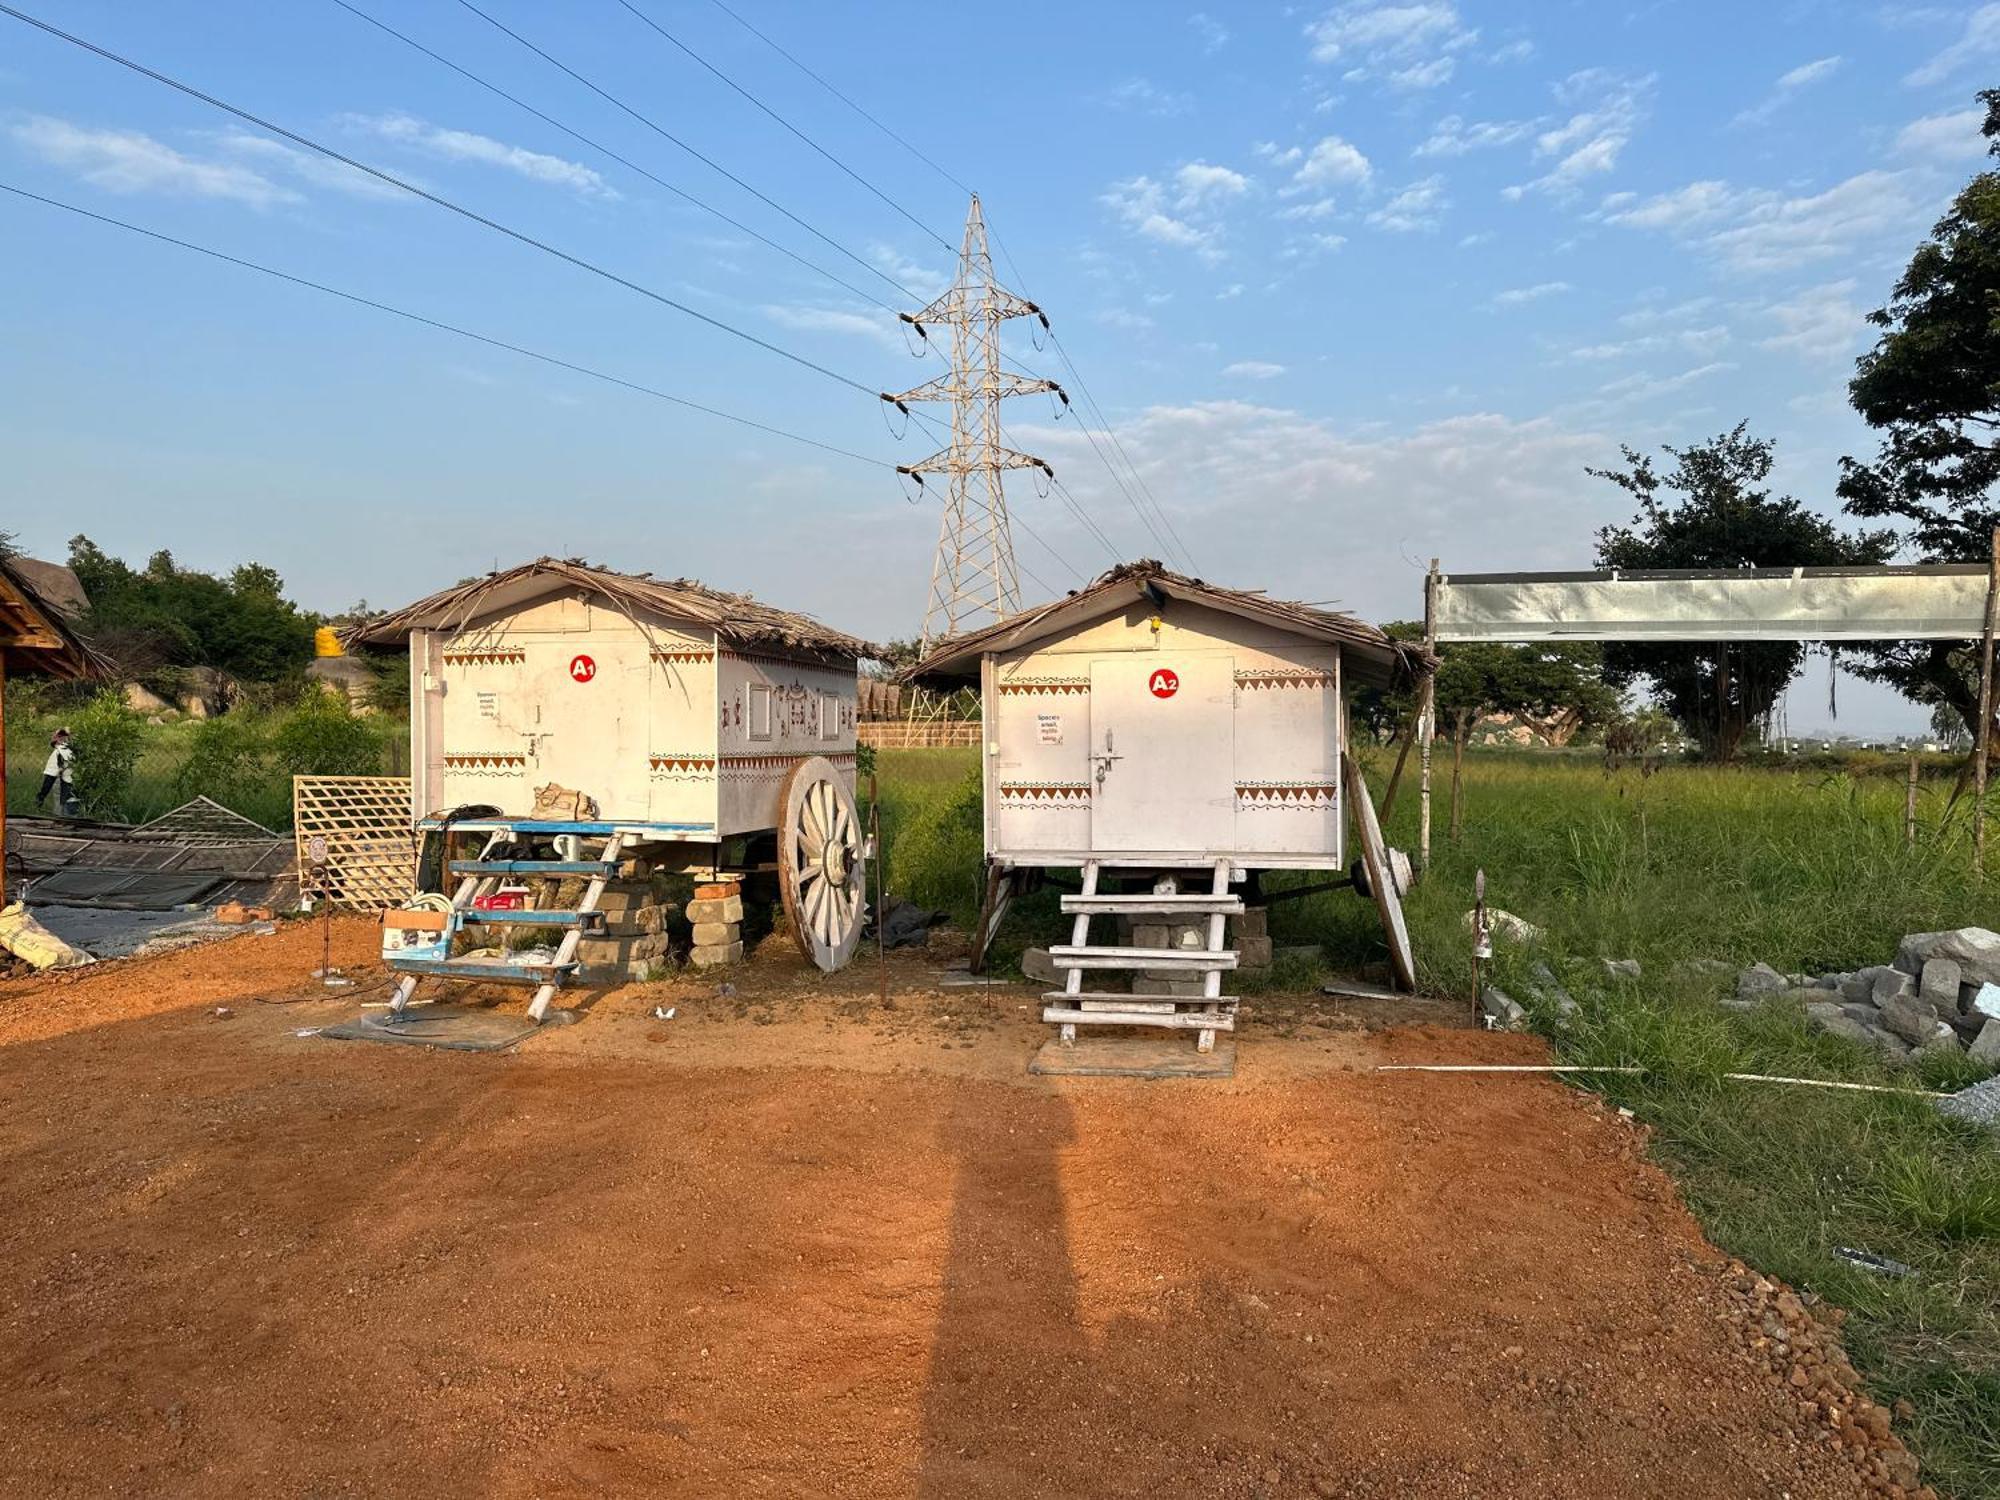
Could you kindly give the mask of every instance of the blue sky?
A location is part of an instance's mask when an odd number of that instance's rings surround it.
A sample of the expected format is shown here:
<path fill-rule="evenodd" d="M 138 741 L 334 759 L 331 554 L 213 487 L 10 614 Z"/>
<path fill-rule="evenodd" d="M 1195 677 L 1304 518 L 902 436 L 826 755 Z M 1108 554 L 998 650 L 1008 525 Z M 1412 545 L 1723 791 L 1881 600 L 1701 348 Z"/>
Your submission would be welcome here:
<path fill-rule="evenodd" d="M 1203 575 L 1386 618 L 1417 613 L 1424 560 L 1460 570 L 1587 565 L 1594 529 L 1630 514 L 1619 492 L 1582 472 L 1632 446 L 1698 441 L 1744 418 L 1780 444 L 1781 486 L 1828 510 L 1839 455 L 1873 449 L 1843 397 L 1864 320 L 1981 154 L 1974 90 L 1997 81 L 2000 4 L 1513 4 L 1444 0 L 1281 7 L 1141 4 L 897 7 L 730 1 L 735 10 L 983 195 L 1008 282 L 1039 302 Z M 269 562 L 310 605 L 394 604 L 467 573 L 549 551 L 745 589 L 876 637 L 915 632 L 936 537 L 935 502 L 909 503 L 891 472 L 747 430 L 0 194 L 0 281 L 8 289 L 0 387 L 0 525 L 52 556 L 79 530 L 135 559 L 164 546 L 192 565 Z M 928 379 L 886 311 L 943 284 L 966 207 L 961 189 L 855 114 L 709 0 L 634 3 L 931 229 L 921 229 L 611 0 L 480 7 L 810 225 L 822 241 L 451 0 L 353 0 L 431 49 L 851 283 L 843 289 L 324 0 L 266 5 L 30 0 L 34 14 L 596 263 L 874 390 Z M 921 429 L 898 438 L 864 394 L 281 141 L 12 20 L 0 17 L 0 180 L 897 464 L 931 449 Z M 1016 445 L 1044 455 L 1121 557 L 1161 550 L 1078 428 L 1029 396 L 1007 418 Z M 1108 551 L 1059 501 L 1022 480 L 1013 493 L 1030 598 L 1101 570 Z M 1841 727 L 1862 731 L 1917 722 L 1882 694 L 1843 688 Z M 1793 728 L 1825 722 L 1823 670 L 1792 692 Z M 1051 367 L 1015 323 L 1008 344 L 1022 364 Z"/>

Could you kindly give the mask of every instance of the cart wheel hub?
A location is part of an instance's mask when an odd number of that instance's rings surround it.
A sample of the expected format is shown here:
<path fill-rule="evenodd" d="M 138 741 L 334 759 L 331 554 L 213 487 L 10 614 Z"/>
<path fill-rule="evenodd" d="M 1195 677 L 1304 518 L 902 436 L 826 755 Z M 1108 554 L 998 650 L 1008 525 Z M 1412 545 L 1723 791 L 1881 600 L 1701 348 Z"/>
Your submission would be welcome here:
<path fill-rule="evenodd" d="M 853 867 L 853 851 L 846 844 L 829 841 L 822 852 L 820 863 L 824 876 L 834 884 L 843 887 L 848 883 Z"/>

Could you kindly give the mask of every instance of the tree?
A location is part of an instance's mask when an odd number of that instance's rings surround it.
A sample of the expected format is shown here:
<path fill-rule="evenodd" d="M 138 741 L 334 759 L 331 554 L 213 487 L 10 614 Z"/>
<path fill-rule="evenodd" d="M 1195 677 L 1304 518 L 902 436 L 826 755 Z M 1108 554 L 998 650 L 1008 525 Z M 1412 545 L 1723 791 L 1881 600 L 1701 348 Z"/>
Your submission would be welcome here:
<path fill-rule="evenodd" d="M 269 683 L 301 674 L 311 658 L 314 619 L 284 597 L 282 578 L 269 567 L 254 563 L 240 565 L 224 578 L 180 566 L 164 548 L 150 556 L 143 570 L 135 570 L 80 534 L 70 543 L 70 563 L 91 602 L 81 625 L 85 633 L 126 671 L 141 678 L 171 668 L 212 666 L 248 682 Z"/>
<path fill-rule="evenodd" d="M 1860 359 L 1848 393 L 1857 412 L 1884 435 L 1873 463 L 1843 457 L 1838 491 L 1852 515 L 1902 522 L 1901 544 L 1925 562 L 1985 562 L 1991 555 L 1991 534 L 2000 517 L 1989 492 L 2000 475 L 2000 331 L 2000 172 L 1989 169 L 1975 175 L 1913 256 L 1885 306 L 1869 316 L 1882 331 L 1874 348 Z M 1887 642 L 1858 653 L 1857 673 L 1895 687 L 1920 704 L 1951 709 L 1970 732 L 1978 717 L 1978 668 L 1975 642 Z M 1989 155 L 2000 156 L 2000 89 L 1980 92 Z"/>
<path fill-rule="evenodd" d="M 1774 444 L 1748 435 L 1746 422 L 1687 449 L 1663 446 L 1673 466 L 1662 474 L 1648 457 L 1622 446 L 1626 469 L 1587 469 L 1586 473 L 1609 480 L 1639 500 L 1639 510 L 1629 525 L 1605 527 L 1598 535 L 1598 565 L 1628 570 L 1860 565 L 1885 561 L 1895 547 L 1887 532 L 1848 536 L 1790 496 L 1774 496 L 1765 484 L 1773 466 Z M 1606 679 L 1618 688 L 1642 681 L 1708 758 L 1733 760 L 1751 724 L 1765 715 L 1801 668 L 1807 648 L 1800 642 L 1730 642 L 1693 645 L 1610 644 L 1605 649 Z"/>

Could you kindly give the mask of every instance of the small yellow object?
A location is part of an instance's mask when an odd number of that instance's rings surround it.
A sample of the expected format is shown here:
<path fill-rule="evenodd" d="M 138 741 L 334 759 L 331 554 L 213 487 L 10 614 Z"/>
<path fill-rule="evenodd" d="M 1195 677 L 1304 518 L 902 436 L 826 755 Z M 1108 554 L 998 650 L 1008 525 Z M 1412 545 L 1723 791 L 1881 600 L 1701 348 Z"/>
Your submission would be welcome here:
<path fill-rule="evenodd" d="M 315 656 L 321 658 L 332 658 L 344 656 L 344 651 L 335 628 L 331 626 L 320 626 L 315 631 Z"/>
<path fill-rule="evenodd" d="M 1156 615 L 1150 618 L 1150 628 L 1153 634 L 1158 635 L 1162 628 L 1162 621 L 1160 616 Z"/>

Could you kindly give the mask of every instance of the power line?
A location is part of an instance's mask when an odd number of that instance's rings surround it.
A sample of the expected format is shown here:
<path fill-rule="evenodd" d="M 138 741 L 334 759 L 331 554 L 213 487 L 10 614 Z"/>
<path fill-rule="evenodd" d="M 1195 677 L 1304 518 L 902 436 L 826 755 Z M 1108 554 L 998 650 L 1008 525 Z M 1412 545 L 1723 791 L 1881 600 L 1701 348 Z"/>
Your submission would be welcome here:
<path fill-rule="evenodd" d="M 710 215 L 885 312 L 893 313 L 898 309 L 680 187 L 550 115 L 498 85 L 464 67 L 345 0 L 331 0 L 336 5 L 466 79 L 500 97 L 576 141 L 623 166 Z"/>
<path fill-rule="evenodd" d="M 721 0 L 711 0 L 714 5 L 828 92 L 951 184 L 969 196 L 975 191 L 799 59 Z"/>
<path fill-rule="evenodd" d="M 885 271 L 824 233 L 713 159 L 681 139 L 649 117 L 601 87 L 468 0 L 458 0 L 462 6 L 632 118 L 721 175 L 830 247 L 912 299 L 917 296 Z"/>
<path fill-rule="evenodd" d="M 301 146 L 643 296 L 869 396 L 881 398 L 880 391 L 612 271 L 499 222 L 383 170 L 371 166 L 158 71 L 0 2 L 0 12 Z"/>
<path fill-rule="evenodd" d="M 948 251 L 952 248 L 948 241 L 871 181 L 822 146 L 817 141 L 779 114 L 756 95 L 731 78 L 642 11 L 630 0 L 617 0 L 622 7 L 690 58 L 859 184 Z"/>
<path fill-rule="evenodd" d="M 956 176 L 743 17 L 722 0 L 710 0 L 717 7 L 829 93 L 948 182 L 969 194 L 974 191 Z M 1152 493 L 1052 328 L 1051 340 L 1082 395 L 1130 471 L 1133 478 L 1179 547 L 1183 561 L 1193 570 L 1196 565 L 1163 506 Z M 1016 283 L 1025 288 L 1025 280 L 997 232 L 993 237 Z M 1122 490 L 1126 487 L 1108 457 L 1099 450 L 1097 455 Z M 1140 518 L 1164 551 L 1168 543 L 1141 511 Z M 1127 490 L 1127 498 L 1138 511 L 1138 503 Z"/>
<path fill-rule="evenodd" d="M 660 390 L 579 363 L 475 331 L 174 236 L 0 181 L 1 191 L 272 278 L 581 375 L 846 458 L 893 471 L 894 464 Z"/>

